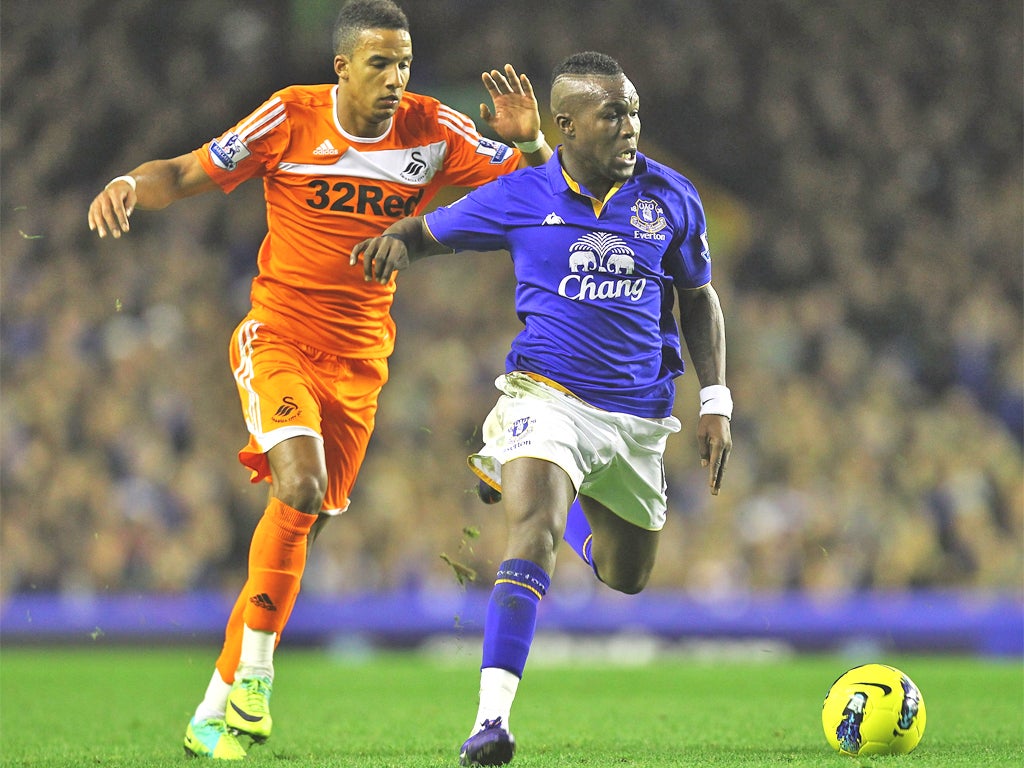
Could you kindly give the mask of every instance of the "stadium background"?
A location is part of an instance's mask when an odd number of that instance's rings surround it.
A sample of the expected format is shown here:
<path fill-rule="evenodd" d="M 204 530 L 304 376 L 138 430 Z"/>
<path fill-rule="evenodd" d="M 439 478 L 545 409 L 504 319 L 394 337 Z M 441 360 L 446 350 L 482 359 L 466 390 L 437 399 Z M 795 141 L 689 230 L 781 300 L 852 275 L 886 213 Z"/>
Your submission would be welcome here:
<path fill-rule="evenodd" d="M 735 448 L 721 497 L 710 498 L 695 455 L 696 380 L 683 376 L 677 411 L 685 426 L 668 453 L 671 512 L 649 594 L 623 599 L 599 591 L 572 556 L 564 553 L 542 622 L 579 630 L 653 629 L 671 637 L 720 633 L 818 645 L 861 630 L 870 642 L 1020 653 L 1024 539 L 1022 277 L 1021 7 L 1018 2 L 815 0 L 593 2 L 448 0 L 407 0 L 416 56 L 411 86 L 477 116 L 480 70 L 512 62 L 532 77 L 545 113 L 549 70 L 568 53 L 594 47 L 618 58 L 642 95 L 643 150 L 693 177 L 706 200 L 717 285 L 727 314 Z M 243 577 L 248 539 L 265 497 L 234 459 L 246 437 L 225 353 L 230 331 L 243 314 L 264 221 L 259 184 L 133 216 L 130 238 L 100 243 L 85 227 L 87 203 L 107 180 L 152 157 L 178 155 L 219 134 L 280 86 L 331 80 L 329 33 L 337 2 L 50 0 L 4 4 L 1 17 L 2 213 L 0 580 L 4 639 L 214 635 Z M 500 513 L 477 502 L 464 459 L 496 394 L 491 384 L 515 329 L 508 259 L 493 255 L 440 258 L 402 274 L 395 311 L 400 333 L 375 437 L 349 512 L 322 535 L 311 556 L 293 634 L 315 640 L 350 630 L 383 635 L 401 625 L 413 634 L 471 624 L 505 540 Z M 478 582 L 461 585 L 442 554 L 480 572 Z"/>

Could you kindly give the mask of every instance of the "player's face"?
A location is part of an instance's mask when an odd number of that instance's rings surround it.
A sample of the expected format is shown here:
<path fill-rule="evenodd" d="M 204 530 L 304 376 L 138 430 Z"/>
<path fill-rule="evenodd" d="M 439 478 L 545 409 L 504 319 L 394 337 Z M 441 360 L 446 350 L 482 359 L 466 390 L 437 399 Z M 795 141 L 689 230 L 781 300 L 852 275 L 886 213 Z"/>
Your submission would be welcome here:
<path fill-rule="evenodd" d="M 381 135 L 388 127 L 387 121 L 396 113 L 410 75 L 412 58 L 412 47 L 410 35 L 406 30 L 371 29 L 362 31 L 351 56 L 338 54 L 334 61 L 340 84 L 339 117 L 343 128 L 353 134 L 372 138 Z"/>
<path fill-rule="evenodd" d="M 641 128 L 639 114 L 639 97 L 632 83 L 624 76 L 587 78 L 573 110 L 570 127 L 573 136 L 565 145 L 582 172 L 580 181 L 602 179 L 615 183 L 629 179 L 635 169 L 638 138 Z"/>

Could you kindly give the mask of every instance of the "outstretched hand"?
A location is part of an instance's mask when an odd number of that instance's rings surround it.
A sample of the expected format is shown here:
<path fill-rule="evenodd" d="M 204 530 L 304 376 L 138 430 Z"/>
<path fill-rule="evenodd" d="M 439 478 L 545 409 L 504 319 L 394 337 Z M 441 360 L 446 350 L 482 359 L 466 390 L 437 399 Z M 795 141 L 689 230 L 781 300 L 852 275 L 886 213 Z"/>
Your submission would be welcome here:
<path fill-rule="evenodd" d="M 93 200 L 88 210 L 88 223 L 90 230 L 95 231 L 102 239 L 109 233 L 114 239 L 129 232 L 129 220 L 137 200 L 135 189 L 130 184 L 120 178 L 109 183 Z"/>
<path fill-rule="evenodd" d="M 368 282 L 377 282 L 381 284 L 387 284 L 396 271 L 407 268 L 410 263 L 409 251 L 404 241 L 394 236 L 384 235 L 362 241 L 354 246 L 350 255 L 350 266 L 356 266 L 361 255 L 363 260 L 364 280 Z"/>
<path fill-rule="evenodd" d="M 480 103 L 480 117 L 504 140 L 510 142 L 530 142 L 536 139 L 541 129 L 541 122 L 538 104 L 530 80 L 525 74 L 519 75 L 511 64 L 506 64 L 503 72 L 496 69 L 482 73 L 482 81 L 494 104 L 493 112 L 485 103 Z"/>
<path fill-rule="evenodd" d="M 709 487 L 711 495 L 718 495 L 732 445 L 730 422 L 727 417 L 711 414 L 706 414 L 700 417 L 698 425 L 698 443 L 701 465 L 709 470 Z"/>

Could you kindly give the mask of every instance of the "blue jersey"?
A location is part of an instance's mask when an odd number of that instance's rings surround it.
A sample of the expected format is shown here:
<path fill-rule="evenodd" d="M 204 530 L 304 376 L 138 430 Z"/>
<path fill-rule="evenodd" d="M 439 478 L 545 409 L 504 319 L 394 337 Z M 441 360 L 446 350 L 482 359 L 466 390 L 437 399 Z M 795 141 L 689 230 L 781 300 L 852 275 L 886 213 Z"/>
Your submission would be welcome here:
<path fill-rule="evenodd" d="M 506 371 L 523 370 L 547 377 L 598 408 L 652 418 L 671 415 L 675 392 L 674 378 L 683 372 L 679 332 L 673 313 L 674 289 L 698 288 L 710 282 L 711 268 L 703 206 L 691 181 L 672 170 L 638 153 L 634 174 L 601 205 L 564 176 L 557 151 L 544 166 L 519 170 L 477 189 L 461 199 L 425 216 L 430 232 L 441 243 L 457 251 L 510 251 L 517 283 L 514 306 L 525 327 L 514 340 L 506 360 Z"/>

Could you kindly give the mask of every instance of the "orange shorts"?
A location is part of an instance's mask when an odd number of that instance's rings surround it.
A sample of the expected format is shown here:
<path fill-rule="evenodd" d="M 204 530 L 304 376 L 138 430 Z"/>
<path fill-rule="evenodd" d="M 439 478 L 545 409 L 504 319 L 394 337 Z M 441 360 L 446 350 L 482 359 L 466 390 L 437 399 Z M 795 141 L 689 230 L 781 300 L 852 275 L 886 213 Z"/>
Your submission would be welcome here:
<path fill-rule="evenodd" d="M 252 470 L 252 483 L 272 479 L 266 452 L 284 440 L 301 435 L 316 437 L 323 441 L 328 480 L 322 511 L 327 514 L 339 514 L 348 507 L 350 493 L 364 458 L 374 426 L 379 394 L 388 377 L 387 359 L 354 359 L 335 356 L 283 337 L 253 318 L 247 317 L 233 332 L 230 349 L 230 360 L 250 436 L 247 446 L 238 454 L 241 463 Z"/>

